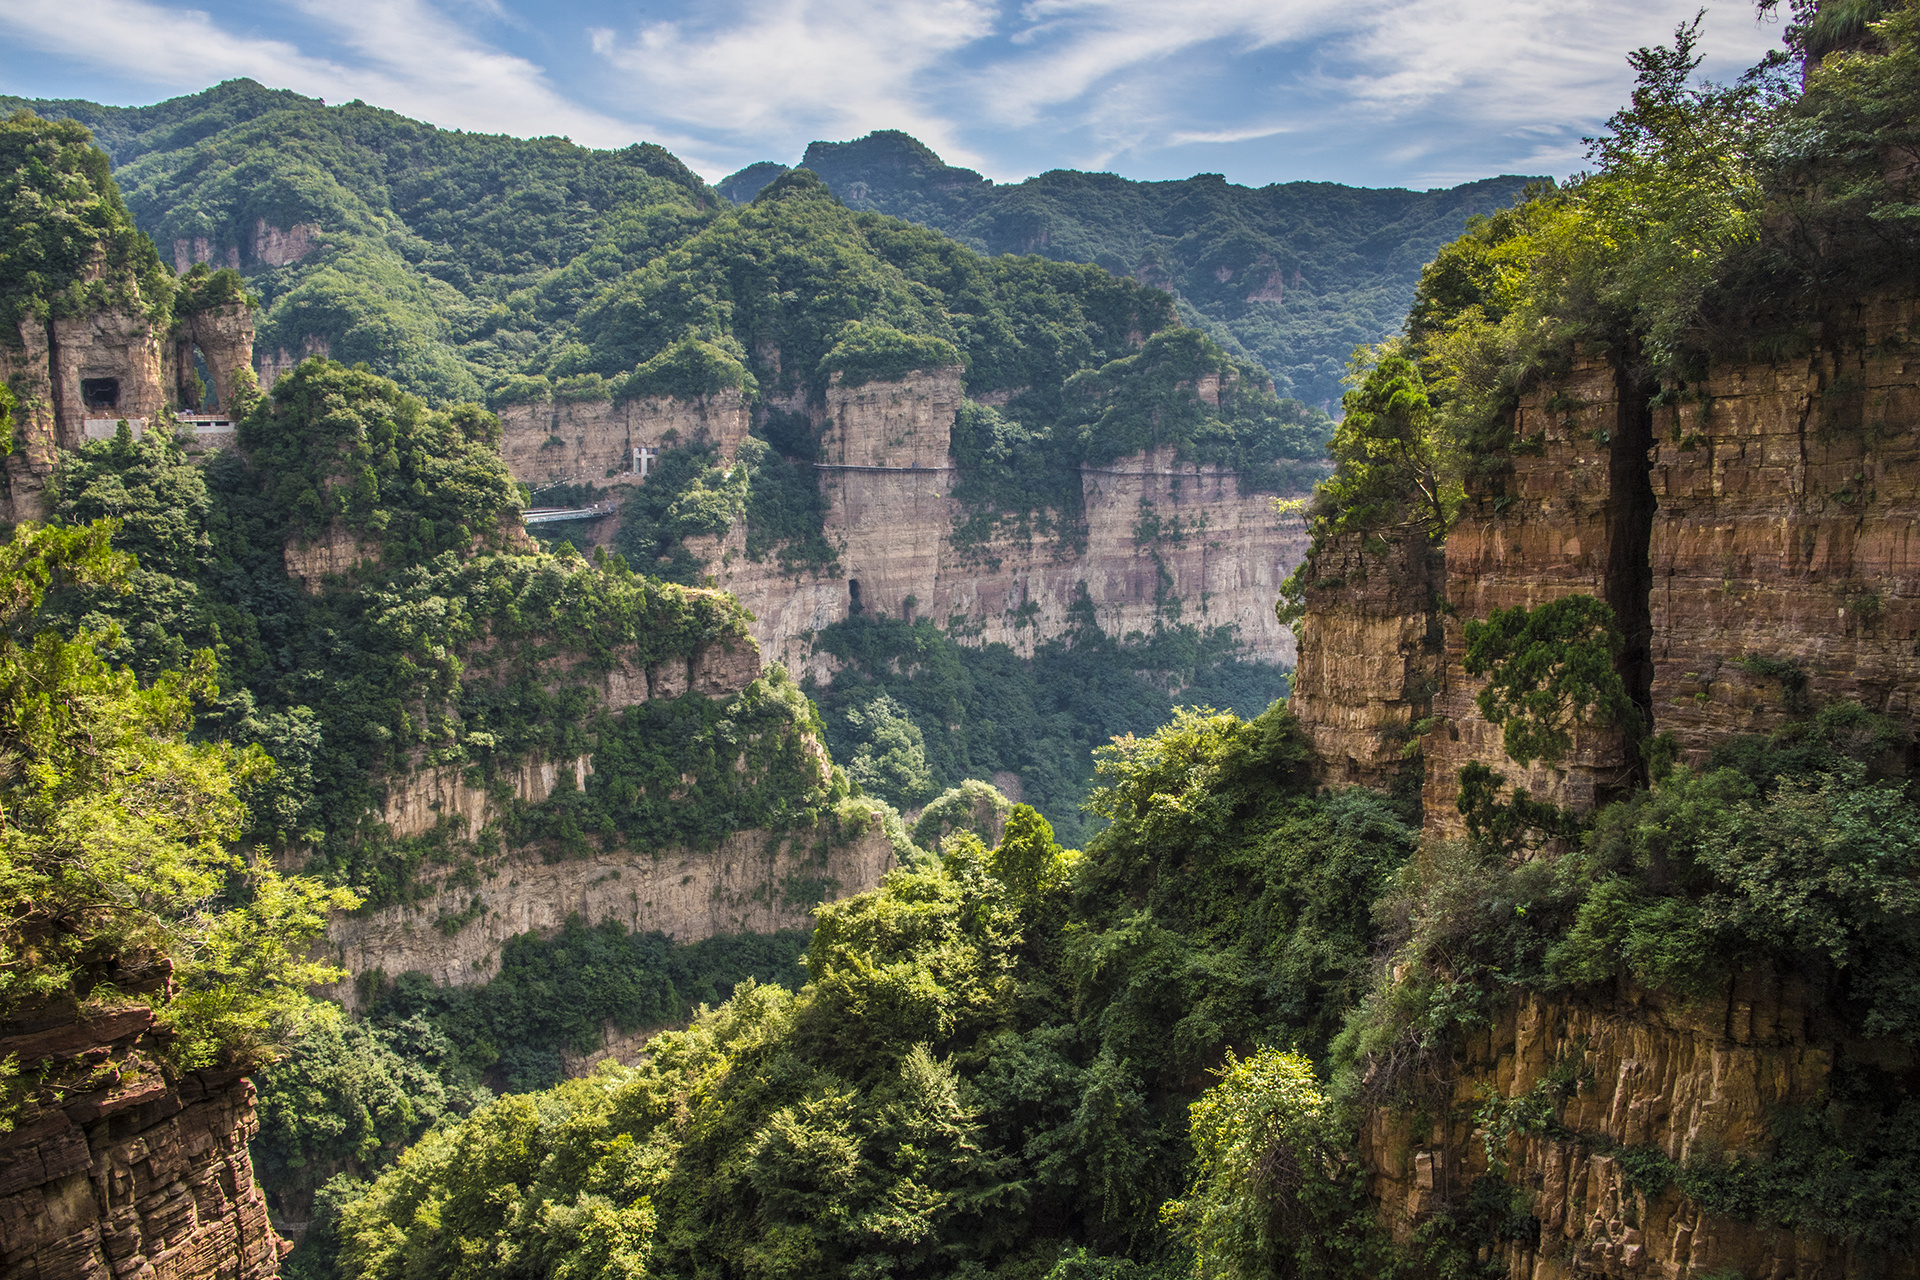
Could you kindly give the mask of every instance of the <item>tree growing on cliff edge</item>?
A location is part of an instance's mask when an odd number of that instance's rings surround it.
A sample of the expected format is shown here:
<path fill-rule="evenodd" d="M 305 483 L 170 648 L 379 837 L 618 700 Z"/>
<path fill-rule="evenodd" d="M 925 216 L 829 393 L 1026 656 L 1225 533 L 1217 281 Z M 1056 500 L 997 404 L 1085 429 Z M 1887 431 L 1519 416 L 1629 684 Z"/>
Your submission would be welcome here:
<path fill-rule="evenodd" d="M 184 670 L 164 672 L 147 684 L 99 656 L 117 638 L 82 632 L 70 639 L 44 624 L 40 611 L 50 590 L 75 582 L 125 588 L 133 557 L 111 550 L 112 521 L 68 529 L 22 525 L 0 549 L 0 1020 L 33 1006 L 104 999 L 123 987 L 142 988 L 177 1035 L 171 1052 L 177 1067 L 258 1062 L 270 1055 L 305 1003 L 307 987 L 339 976 L 304 953 L 332 909 L 357 906 L 358 896 L 305 878 L 280 876 L 267 864 L 231 852 L 246 817 L 238 792 L 273 768 L 263 751 L 187 739 L 196 708 L 215 696 L 212 654 L 197 652 Z M 171 982 L 140 980 L 156 970 L 171 970 Z M 7 1112 L 23 1100 L 9 1094 Z"/>

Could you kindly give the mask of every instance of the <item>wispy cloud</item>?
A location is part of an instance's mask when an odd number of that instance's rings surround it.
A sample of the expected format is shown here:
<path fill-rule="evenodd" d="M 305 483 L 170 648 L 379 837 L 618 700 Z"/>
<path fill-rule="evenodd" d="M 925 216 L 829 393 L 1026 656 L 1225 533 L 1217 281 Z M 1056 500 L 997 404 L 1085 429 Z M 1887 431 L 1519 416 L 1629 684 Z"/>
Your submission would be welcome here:
<path fill-rule="evenodd" d="M 419 0 L 299 0 L 296 9 L 328 25 L 338 50 L 330 55 L 315 54 L 288 39 L 241 34 L 215 21 L 206 10 L 172 7 L 147 0 L 11 0 L 0 13 L 0 27 L 18 41 L 118 78 L 133 76 L 161 90 L 190 91 L 239 75 L 333 101 L 357 98 L 448 127 L 522 134 L 562 133 L 605 146 L 633 140 L 635 128 L 557 93 L 542 67 L 476 39 L 466 24 Z"/>
<path fill-rule="evenodd" d="M 625 76 L 633 100 L 672 104 L 677 120 L 739 145 L 747 139 L 780 139 L 789 149 L 812 138 L 849 136 L 879 128 L 904 128 L 961 162 L 974 158 L 951 100 L 943 101 L 938 86 L 951 81 L 950 63 L 960 52 L 992 32 L 998 12 L 988 0 L 932 0 L 907 6 L 882 0 L 747 0 L 731 8 L 707 7 L 679 19 L 642 24 L 615 41 L 595 37 L 594 48 Z"/>
<path fill-rule="evenodd" d="M 217 0 L 189 9 L 158 0 L 3 0 L 0 36 L 51 55 L 90 79 L 74 96 L 100 96 L 99 81 L 142 86 L 119 95 L 189 91 L 237 74 L 335 100 L 356 97 L 447 126 L 521 134 L 562 133 L 598 146 L 658 140 L 712 178 L 755 158 L 796 159 L 806 143 L 894 127 L 914 133 L 948 158 L 1006 180 L 1050 166 L 1113 167 L 1138 176 L 1178 176 L 1204 167 L 1252 183 L 1304 175 L 1386 183 L 1446 182 L 1503 170 L 1564 172 L 1580 162 L 1580 141 L 1621 102 L 1630 83 L 1624 52 L 1666 38 L 1699 0 L 1312 0 L 565 0 L 572 24 L 555 32 L 563 9 L 533 0 L 266 0 L 267 8 Z M 1715 0 L 1706 45 L 1724 73 L 1751 62 L 1778 34 L 1755 26 L 1746 0 Z"/>

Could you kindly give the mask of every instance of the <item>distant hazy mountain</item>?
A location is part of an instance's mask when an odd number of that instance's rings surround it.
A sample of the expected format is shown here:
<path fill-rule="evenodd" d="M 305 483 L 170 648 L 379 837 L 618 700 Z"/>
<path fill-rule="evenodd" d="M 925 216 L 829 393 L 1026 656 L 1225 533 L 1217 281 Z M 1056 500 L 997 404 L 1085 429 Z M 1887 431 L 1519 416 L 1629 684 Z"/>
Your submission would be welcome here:
<path fill-rule="evenodd" d="M 1175 293 L 1183 319 L 1205 328 L 1228 349 L 1268 368 L 1282 392 L 1322 405 L 1338 398 L 1343 367 L 1352 348 L 1394 330 L 1408 310 L 1421 266 L 1460 232 L 1469 216 L 1507 207 L 1533 178 L 1505 176 L 1424 192 L 1300 182 L 1247 189 L 1213 174 L 1166 182 L 1138 182 L 1107 175 L 1057 169 L 1017 184 L 998 185 L 971 170 L 951 166 L 918 140 L 898 131 L 882 131 L 850 143 L 813 142 L 802 160 L 850 207 L 889 214 L 929 226 L 985 253 L 1034 253 L 1059 261 L 1092 262 Z M 737 203 L 749 200 L 787 167 L 760 161 L 718 183 L 719 192 Z"/>

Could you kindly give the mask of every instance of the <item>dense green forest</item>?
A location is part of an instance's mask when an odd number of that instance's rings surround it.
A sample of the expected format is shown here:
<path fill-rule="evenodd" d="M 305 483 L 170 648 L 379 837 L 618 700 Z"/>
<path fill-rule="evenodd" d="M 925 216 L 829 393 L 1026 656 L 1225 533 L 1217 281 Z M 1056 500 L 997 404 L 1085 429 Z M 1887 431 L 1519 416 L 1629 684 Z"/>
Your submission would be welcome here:
<path fill-rule="evenodd" d="M 177 242 L 202 242 L 216 265 L 237 265 L 266 305 L 261 345 L 297 356 L 316 338 L 336 360 L 363 360 L 428 400 L 479 399 L 518 375 L 566 375 L 570 317 L 610 283 L 702 228 L 725 202 L 671 155 L 650 143 L 604 153 L 552 138 L 526 140 L 443 131 L 357 101 L 337 106 L 241 80 L 145 108 L 0 96 L 0 113 L 21 108 L 86 124 L 109 156 L 136 220 L 168 256 Z M 1173 293 L 1185 322 L 1199 326 L 1236 358 L 1263 367 L 1282 393 L 1328 409 L 1337 401 L 1347 353 L 1392 332 L 1406 312 L 1421 265 L 1472 216 L 1508 206 L 1529 180 L 1503 177 L 1424 194 L 1295 182 L 1249 191 L 1210 174 L 1174 183 L 1134 183 L 1111 175 L 1058 171 L 1002 187 L 950 166 L 905 134 L 880 133 L 850 144 L 814 143 L 802 163 L 852 209 L 893 215 L 934 229 L 988 255 L 1035 255 L 1057 263 L 1089 263 Z M 261 224 L 284 231 L 303 224 L 318 228 L 318 252 L 280 267 L 255 256 Z M 720 184 L 723 193 L 745 204 L 785 170 L 758 164 Z"/>
<path fill-rule="evenodd" d="M 1493 1276 L 1495 1248 L 1542 1229 L 1497 1167 L 1397 1244 L 1379 1231 L 1355 1139 L 1376 1108 L 1436 1116 L 1454 1051 L 1522 992 L 1605 1000 L 1625 982 L 1708 1001 L 1738 972 L 1792 973 L 1836 1025 L 1836 1043 L 1872 1040 L 1886 1052 L 1839 1053 L 1823 1098 L 1774 1110 L 1760 1154 L 1673 1156 L 1569 1129 L 1566 1104 L 1585 1084 L 1571 1067 L 1524 1096 L 1476 1098 L 1469 1121 L 1488 1137 L 1538 1133 L 1615 1160 L 1648 1196 L 1676 1188 L 1716 1214 L 1841 1238 L 1866 1271 L 1899 1270 L 1920 1250 L 1911 1059 L 1920 1042 L 1920 812 L 1908 774 L 1912 729 L 1850 703 L 1800 700 L 1777 732 L 1725 738 L 1699 769 L 1677 768 L 1642 727 L 1613 660 L 1622 638 L 1606 604 L 1579 595 L 1468 622 L 1466 665 L 1488 683 L 1479 704 L 1517 762 L 1561 758 L 1573 722 L 1615 725 L 1646 746 L 1644 786 L 1593 814 L 1562 812 L 1463 774 L 1464 841 L 1418 843 L 1412 815 L 1367 789 L 1316 788 L 1307 745 L 1283 703 L 1251 719 L 1193 711 L 1104 749 L 1091 808 L 1109 823 L 1070 851 L 1031 808 L 1014 807 L 997 839 L 958 830 L 867 894 L 823 908 L 796 986 L 753 985 L 655 1040 L 642 1063 L 484 1105 L 431 1133 L 370 1184 L 335 1184 L 302 1262 L 316 1275 L 549 1275 L 1163 1277 Z M 1910 175 L 1885 159 L 1911 150 L 1920 113 L 1920 3 L 1874 11 L 1806 79 L 1784 58 L 1730 87 L 1698 84 L 1693 28 L 1636 56 L 1637 93 L 1594 145 L 1592 173 L 1472 227 L 1425 271 L 1407 339 L 1357 361 L 1332 477 L 1308 513 L 1316 534 L 1410 526 L 1444 538 L 1471 473 L 1479 484 L 1512 457 L 1501 409 L 1578 347 L 1630 357 L 1652 388 L 1681 392 L 1711 356 L 1793 348 L 1870 284 L 1908 286 L 1916 251 Z M 884 688 L 861 712 L 885 718 L 919 691 L 884 674 L 914 635 L 878 628 L 842 641 Z M 1789 33 L 1816 62 L 1832 29 L 1807 7 Z"/>
<path fill-rule="evenodd" d="M 1421 842 L 1417 800 L 1316 784 L 1311 749 L 1284 701 L 1256 711 L 1217 637 L 1178 628 L 1125 644 L 1079 630 L 1019 669 L 914 623 L 859 617 L 826 636 L 850 674 L 814 701 L 779 670 L 723 700 L 696 695 L 609 710 L 595 691 L 615 660 L 653 661 L 745 635 L 737 601 L 523 537 L 487 410 L 425 400 L 375 370 L 315 359 L 240 406 L 239 448 L 195 463 L 163 429 L 87 445 L 61 459 L 48 524 L 14 528 L 0 566 L 0 1018 L 141 997 L 172 1027 L 167 1070 L 283 1060 L 261 1074 L 261 1170 L 314 1205 L 291 1275 L 609 1277 L 1489 1277 L 1502 1243 L 1537 1239 L 1542 1226 L 1496 1169 L 1399 1242 L 1380 1231 L 1357 1140 L 1378 1111 L 1446 1116 L 1454 1052 L 1524 993 L 1604 1001 L 1631 984 L 1707 1002 L 1740 972 L 1790 973 L 1836 1030 L 1827 1094 L 1773 1111 L 1756 1154 L 1671 1154 L 1571 1128 L 1576 1067 L 1455 1116 L 1486 1136 L 1545 1135 L 1618 1162 L 1633 1187 L 1776 1228 L 1838 1236 L 1866 1274 L 1909 1267 L 1919 1247 L 1920 823 L 1909 726 L 1848 702 L 1795 697 L 1779 730 L 1724 739 L 1700 768 L 1675 767 L 1622 682 L 1619 618 L 1587 595 L 1465 621 L 1465 664 L 1516 763 L 1563 758 L 1576 722 L 1620 730 L 1640 749 L 1641 785 L 1593 814 L 1559 811 L 1463 770 L 1464 840 Z M 1920 249 L 1910 156 L 1920 149 L 1920 0 L 1796 12 L 1795 52 L 1729 87 L 1698 83 L 1694 26 L 1635 56 L 1637 91 L 1593 146 L 1591 173 L 1472 224 L 1423 271 L 1405 336 L 1358 358 L 1312 532 L 1447 536 L 1472 485 L 1495 489 L 1516 448 L 1505 410 L 1579 350 L 1615 355 L 1651 395 L 1683 396 L 1712 357 L 1802 350 L 1871 288 L 1912 288 Z M 1062 422 L 1091 427 L 1076 448 L 1120 447 L 1150 429 L 1191 455 L 1298 437 L 1264 385 L 1216 416 L 1175 398 L 1180 370 L 1232 358 L 1182 329 L 1108 343 L 1165 296 L 1082 267 L 970 256 L 923 230 L 831 201 L 817 177 L 793 174 L 733 211 L 680 183 L 696 232 L 579 295 L 581 326 L 535 378 L 731 378 L 788 391 L 962 355 L 971 380 L 1042 367 L 1056 380 L 971 425 L 985 457 L 1067 446 Z M 820 908 L 812 933 L 681 946 L 584 922 L 509 946 L 496 982 L 453 991 L 408 975 L 356 974 L 367 1016 L 347 1023 L 304 994 L 334 974 L 305 955 L 328 910 L 410 900 L 521 845 L 561 859 L 595 846 L 708 845 L 740 826 L 844 836 L 872 807 L 854 788 L 933 802 L 912 834 L 889 823 L 902 864 L 877 889 Z M 15 116 L 4 138 L 73 190 L 112 266 L 89 279 L 57 219 L 7 245 L 46 264 L 6 297 L 19 315 L 135 296 L 164 313 L 167 276 L 75 131 Z M 497 829 L 394 841 L 365 820 L 389 783 L 429 764 L 489 785 L 509 761 L 591 752 L 589 786 L 509 806 Z M 1090 824 L 1067 834 L 976 784 L 933 796 L 955 774 L 1051 757 L 1064 790 L 1097 719 L 1137 729 L 1100 748 Z M 810 239 L 863 291 L 857 316 L 831 294 L 768 299 L 748 262 Z M 1170 708 L 1110 673 L 1136 643 L 1248 714 Z M 91 1082 L 81 1059 L 0 1067 L 0 1128 Z M 639 1064 L 557 1081 L 606 1024 L 657 1033 Z M 1006 292 L 1055 292 L 1072 324 L 1001 334 Z M 320 537 L 351 545 L 353 567 L 303 588 L 285 558 Z M 1009 486 L 979 505 L 988 515 L 1062 519 L 1061 507 Z M 969 731 L 940 741 L 914 730 L 960 708 Z M 303 853 L 303 874 L 275 870 L 273 851 Z M 806 736 L 841 756 L 823 776 Z M 193 136 L 192 114 L 151 125 Z"/>
<path fill-rule="evenodd" d="M 1283 394 L 1329 409 L 1338 402 L 1349 352 L 1395 331 L 1409 308 L 1421 268 L 1474 215 L 1488 215 L 1513 203 L 1532 178 L 1503 177 L 1423 192 L 1351 188 L 1329 183 L 1279 183 L 1255 190 L 1229 183 L 1218 174 L 1167 182 L 1135 182 L 1110 174 L 1057 169 L 1016 184 L 995 184 L 972 171 L 947 165 L 927 146 L 898 131 L 882 131 L 848 143 L 814 142 L 800 161 L 852 209 L 883 213 L 928 226 L 987 254 L 1036 254 L 1052 261 L 1092 263 L 1172 292 L 1184 322 L 1200 327 L 1234 356 L 1263 366 Z M 787 169 L 761 161 L 718 183 L 719 193 L 744 204 Z"/>

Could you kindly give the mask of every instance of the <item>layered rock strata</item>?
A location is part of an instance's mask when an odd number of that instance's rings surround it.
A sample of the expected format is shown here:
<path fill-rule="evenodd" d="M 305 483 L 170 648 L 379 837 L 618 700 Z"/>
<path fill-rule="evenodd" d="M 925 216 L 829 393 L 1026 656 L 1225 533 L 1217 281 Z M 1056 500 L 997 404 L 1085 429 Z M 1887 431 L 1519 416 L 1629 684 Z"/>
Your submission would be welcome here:
<path fill-rule="evenodd" d="M 712 850 L 599 851 L 585 858 L 548 863 L 536 857 L 508 859 L 470 888 L 450 890 L 424 906 L 396 906 L 335 920 L 326 937 L 332 959 L 355 973 L 420 971 L 444 986 L 485 982 L 498 971 L 501 949 L 510 938 L 528 932 L 553 933 L 574 916 L 591 925 L 613 920 L 636 932 L 659 931 L 683 943 L 723 934 L 807 928 L 817 902 L 875 888 L 896 862 L 893 848 L 876 815 L 856 837 L 822 851 L 821 833 L 807 830 L 776 839 L 761 831 L 738 831 Z M 452 932 L 435 926 L 448 897 L 475 917 Z M 350 982 L 330 993 L 352 1010 L 357 1000 Z"/>
<path fill-rule="evenodd" d="M 1314 555 L 1299 632 L 1298 662 L 1290 683 L 1292 706 L 1321 763 L 1323 781 L 1387 789 L 1403 772 L 1416 724 L 1430 714 L 1440 678 L 1445 638 L 1438 602 L 1444 571 L 1444 551 L 1421 534 L 1389 541 L 1348 534 L 1329 538 Z"/>
<path fill-rule="evenodd" d="M 1882 301 L 1860 307 L 1846 338 L 1793 361 L 1714 365 L 1703 382 L 1666 405 L 1621 390 L 1625 377 L 1605 360 L 1589 359 L 1527 396 L 1515 412 L 1514 431 L 1523 446 L 1500 485 L 1478 493 L 1446 544 L 1447 653 L 1435 710 L 1446 724 L 1427 739 L 1427 822 L 1444 835 L 1459 831 L 1453 799 L 1460 767 L 1474 759 L 1506 773 L 1540 797 L 1584 812 L 1620 790 L 1635 766 L 1618 734 L 1588 732 L 1560 768 L 1518 769 L 1473 705 L 1479 686 L 1463 672 L 1464 622 L 1500 607 L 1538 604 L 1578 591 L 1612 603 L 1629 641 L 1622 672 L 1657 734 L 1671 733 L 1684 760 L 1697 764 L 1728 734 L 1769 731 L 1808 707 L 1843 698 L 1906 721 L 1920 706 L 1920 370 L 1907 350 L 1917 308 L 1913 301 Z"/>
<path fill-rule="evenodd" d="M 1860 1053 L 1879 1063 L 1910 1053 L 1891 1043 L 1846 1044 L 1828 1015 L 1810 1003 L 1802 986 L 1767 972 L 1746 973 L 1718 998 L 1692 1004 L 1669 994 L 1632 989 L 1591 1003 L 1526 995 L 1459 1046 L 1443 1089 L 1447 1121 L 1417 1126 L 1408 1110 L 1374 1109 L 1361 1136 L 1361 1151 L 1385 1225 L 1403 1242 L 1438 1209 L 1463 1205 L 1476 1178 L 1493 1173 L 1519 1189 L 1538 1228 L 1538 1239 L 1506 1239 L 1492 1257 L 1515 1280 L 1555 1280 L 1576 1275 L 1672 1278 L 1737 1275 L 1788 1278 L 1920 1275 L 1920 1261 L 1861 1256 L 1844 1241 L 1810 1232 L 1794 1232 L 1706 1210 L 1671 1185 L 1642 1191 L 1628 1175 L 1628 1157 L 1656 1152 L 1679 1164 L 1769 1155 L 1769 1122 L 1777 1108 L 1811 1104 L 1821 1096 L 1838 1054 Z M 1501 1107 L 1530 1094 L 1554 1098 L 1560 1121 L 1555 1134 L 1491 1134 L 1485 1126 Z"/>
<path fill-rule="evenodd" d="M 1233 472 L 1181 463 L 1167 448 L 1081 472 L 1085 544 L 1045 536 L 1026 541 L 1006 534 L 982 545 L 958 546 L 952 535 L 967 513 L 951 496 L 957 476 L 949 454 L 953 421 L 965 398 L 960 368 L 923 370 L 898 381 L 831 386 L 813 411 L 824 451 L 814 473 L 828 504 L 824 533 L 839 555 L 833 573 L 784 573 L 773 558 L 756 563 L 746 556 L 746 524 L 694 545 L 717 585 L 737 595 L 756 618 L 751 631 L 766 655 L 797 672 L 828 673 L 812 650 L 816 632 L 861 610 L 935 621 L 960 635 L 1009 645 L 1024 655 L 1070 627 L 1072 611 L 1085 599 L 1103 630 L 1118 637 L 1173 622 L 1236 627 L 1251 657 L 1285 664 L 1293 659 L 1293 637 L 1271 612 L 1279 587 L 1306 548 L 1299 522 L 1276 514 L 1272 494 L 1242 493 Z M 679 440 L 703 430 L 728 453 L 747 432 L 746 408 L 715 396 L 706 402 L 509 409 L 503 413 L 504 453 L 517 479 L 538 484 L 563 473 L 601 474 L 635 440 L 665 438 L 652 424 L 681 422 Z"/>
<path fill-rule="evenodd" d="M 567 760 L 525 759 L 509 767 L 488 786 L 472 785 L 462 765 L 430 766 L 422 759 L 392 780 L 376 816 L 396 839 L 420 836 L 448 822 L 462 835 L 473 836 L 501 815 L 502 795 L 533 805 L 548 799 L 564 781 L 584 790 L 593 771 L 591 754 Z M 694 654 L 665 659 L 646 667 L 620 662 L 591 676 L 600 707 L 613 712 L 653 699 L 672 699 L 693 692 L 712 698 L 729 697 L 746 689 L 761 673 L 760 657 L 749 639 L 735 645 L 720 643 L 703 647 Z M 553 660 L 549 669 L 562 672 L 574 665 L 564 655 Z M 552 684 L 575 683 L 574 677 L 554 678 Z"/>
<path fill-rule="evenodd" d="M 730 461 L 749 432 L 750 414 L 744 394 L 736 389 L 690 400 L 650 397 L 614 402 L 604 399 L 539 401 L 502 407 L 502 455 L 515 478 L 536 487 L 557 482 L 597 485 L 639 483 L 647 460 L 639 451 L 659 452 L 679 444 L 711 443 Z"/>
<path fill-rule="evenodd" d="M 270 1227 L 265 1199 L 255 1182 L 247 1144 L 257 1131 L 252 1083 L 237 1071 L 204 1071 L 174 1077 L 162 1064 L 152 1010 L 142 1003 L 78 1015 L 70 1008 L 47 1017 L 0 1024 L 0 1061 L 15 1056 L 28 1071 L 45 1062 L 58 1077 L 63 1064 L 82 1073 L 62 1096 L 28 1112 L 0 1142 L 0 1272 L 13 1280 L 106 1280 L 117 1277 L 259 1279 L 277 1275 L 282 1243 Z"/>

